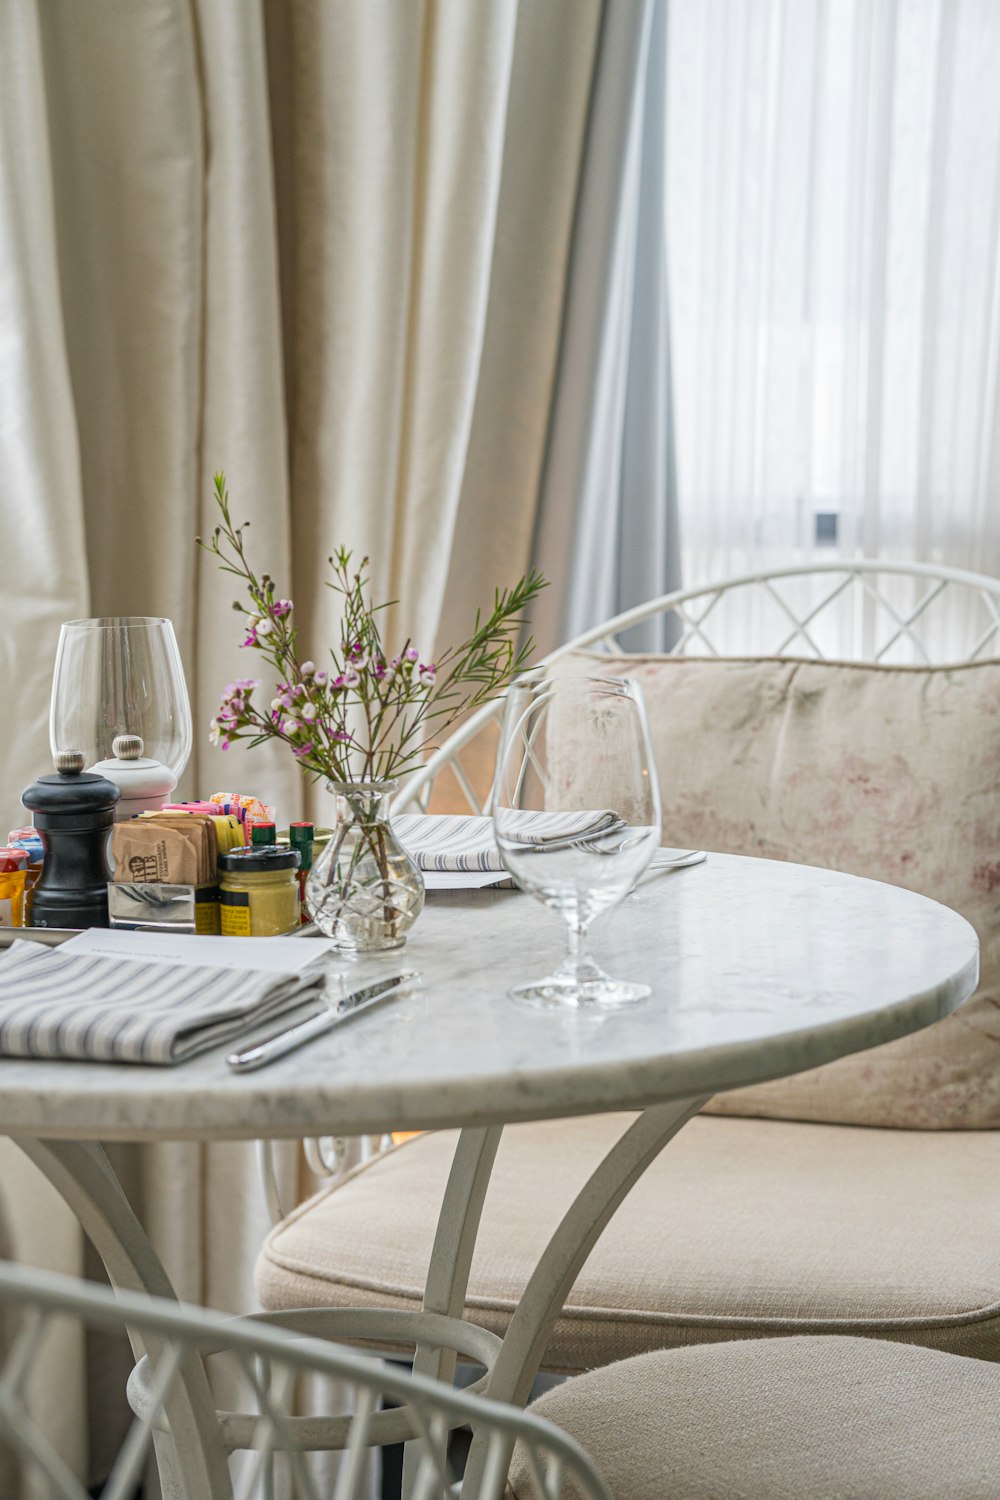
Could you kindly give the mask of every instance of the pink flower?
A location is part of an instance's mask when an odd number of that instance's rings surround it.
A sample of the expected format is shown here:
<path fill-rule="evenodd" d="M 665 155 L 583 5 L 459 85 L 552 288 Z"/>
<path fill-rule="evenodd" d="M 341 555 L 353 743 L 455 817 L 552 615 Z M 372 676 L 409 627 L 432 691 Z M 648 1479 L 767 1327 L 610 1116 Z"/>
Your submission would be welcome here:
<path fill-rule="evenodd" d="M 417 649 L 411 647 L 405 652 L 405 657 L 408 662 L 417 662 L 419 659 L 419 653 Z"/>
<path fill-rule="evenodd" d="M 257 646 L 258 642 L 256 627 L 251 627 L 247 636 L 241 644 L 241 647 Z"/>
<path fill-rule="evenodd" d="M 345 668 L 342 678 L 337 681 L 347 688 L 355 687 L 361 682 L 360 673 L 353 666 L 349 665 Z"/>
<path fill-rule="evenodd" d="M 320 670 L 315 672 L 314 681 L 317 686 L 322 687 L 328 682 L 328 673 L 322 670 Z"/>
<path fill-rule="evenodd" d="M 308 741 L 306 743 L 292 747 L 292 754 L 300 758 L 311 752 L 313 748 L 313 741 Z"/>
<path fill-rule="evenodd" d="M 316 670 L 315 663 L 309 659 L 300 666 L 300 671 L 303 677 L 308 677 L 314 674 Z"/>
<path fill-rule="evenodd" d="M 290 613 L 293 608 L 293 604 L 291 600 L 282 598 L 273 604 L 271 612 L 274 618 L 281 618 Z"/>
<path fill-rule="evenodd" d="M 428 687 L 433 686 L 436 679 L 436 667 L 432 664 L 420 664 L 418 675 L 421 684 Z"/>

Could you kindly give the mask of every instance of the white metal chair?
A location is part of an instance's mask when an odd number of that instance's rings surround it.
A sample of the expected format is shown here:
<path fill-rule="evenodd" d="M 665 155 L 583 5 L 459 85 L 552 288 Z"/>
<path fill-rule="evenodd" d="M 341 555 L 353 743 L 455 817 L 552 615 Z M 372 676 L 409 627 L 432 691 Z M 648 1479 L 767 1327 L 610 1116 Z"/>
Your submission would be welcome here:
<path fill-rule="evenodd" d="M 392 1441 L 412 1442 L 415 1458 L 412 1500 L 454 1500 L 464 1492 L 450 1469 L 446 1450 L 449 1431 L 466 1426 L 488 1437 L 486 1476 L 476 1489 L 475 1500 L 500 1500 L 513 1447 L 529 1468 L 531 1500 L 557 1500 L 568 1492 L 585 1500 L 610 1500 L 609 1492 L 581 1447 L 549 1423 L 506 1406 L 393 1368 L 373 1356 L 350 1351 L 260 1319 L 235 1319 L 131 1293 L 119 1294 L 70 1278 L 0 1263 L 0 1309 L 13 1313 L 14 1333 L 0 1372 L 0 1454 L 18 1476 L 4 1500 L 26 1495 L 88 1500 L 93 1496 L 32 1420 L 25 1390 L 52 1321 L 70 1317 L 86 1328 L 123 1331 L 147 1349 L 129 1382 L 129 1397 L 135 1417 L 100 1493 L 101 1500 L 131 1500 L 155 1442 L 169 1450 L 174 1416 L 187 1372 L 213 1355 L 232 1363 L 256 1398 L 258 1410 L 252 1415 L 201 1409 L 184 1441 L 201 1451 L 181 1475 L 177 1500 L 232 1500 L 235 1493 L 256 1499 L 271 1492 L 269 1472 L 275 1454 L 284 1453 L 301 1500 L 330 1500 L 332 1492 L 313 1478 L 308 1453 L 331 1447 L 331 1432 L 344 1451 L 331 1500 L 356 1500 L 367 1493 L 367 1456 L 371 1446 Z M 350 1393 L 349 1415 L 338 1419 L 302 1417 L 293 1412 L 300 1376 L 335 1382 Z M 229 1475 L 229 1456 L 248 1449 L 253 1459 L 235 1487 Z M 385 1399 L 398 1404 L 394 1409 L 378 1410 Z"/>

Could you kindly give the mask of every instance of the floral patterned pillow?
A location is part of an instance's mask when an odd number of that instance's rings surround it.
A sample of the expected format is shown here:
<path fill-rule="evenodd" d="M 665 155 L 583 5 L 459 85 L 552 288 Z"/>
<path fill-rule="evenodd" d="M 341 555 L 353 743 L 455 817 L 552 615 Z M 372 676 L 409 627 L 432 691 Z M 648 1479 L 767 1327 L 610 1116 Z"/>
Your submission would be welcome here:
<path fill-rule="evenodd" d="M 635 677 L 644 690 L 661 784 L 664 843 L 833 868 L 913 889 L 960 911 L 975 927 L 981 943 L 981 982 L 976 994 L 953 1015 L 913 1035 L 796 1076 L 715 1097 L 709 1108 L 718 1113 L 907 1128 L 1000 1128 L 1000 660 L 950 667 L 890 667 L 786 659 L 707 659 L 642 656 L 611 658 L 578 652 L 560 661 L 560 670 L 592 670 Z"/>

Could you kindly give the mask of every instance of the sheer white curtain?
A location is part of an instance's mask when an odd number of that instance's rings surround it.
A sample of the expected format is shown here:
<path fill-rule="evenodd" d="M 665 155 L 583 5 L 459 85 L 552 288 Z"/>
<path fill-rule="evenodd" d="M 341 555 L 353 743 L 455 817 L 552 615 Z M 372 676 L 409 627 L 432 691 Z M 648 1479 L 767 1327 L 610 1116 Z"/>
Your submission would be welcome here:
<path fill-rule="evenodd" d="M 838 555 L 910 558 L 1000 574 L 1000 7 L 995 0 L 670 0 L 667 71 L 667 211 L 678 475 L 685 584 L 764 566 Z"/>

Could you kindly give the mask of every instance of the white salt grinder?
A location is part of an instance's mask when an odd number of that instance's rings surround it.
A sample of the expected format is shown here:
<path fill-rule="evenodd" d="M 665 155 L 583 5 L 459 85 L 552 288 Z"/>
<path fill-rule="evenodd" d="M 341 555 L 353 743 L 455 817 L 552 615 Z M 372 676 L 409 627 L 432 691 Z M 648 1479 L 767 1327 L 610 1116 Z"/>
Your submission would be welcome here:
<path fill-rule="evenodd" d="M 159 811 L 174 789 L 177 779 L 168 767 L 156 760 L 143 757 L 143 739 L 137 735 L 123 734 L 115 737 L 112 743 L 113 757 L 99 761 L 91 770 L 105 777 L 119 787 L 121 795 L 115 814 L 115 821 L 124 821 L 146 811 Z"/>

